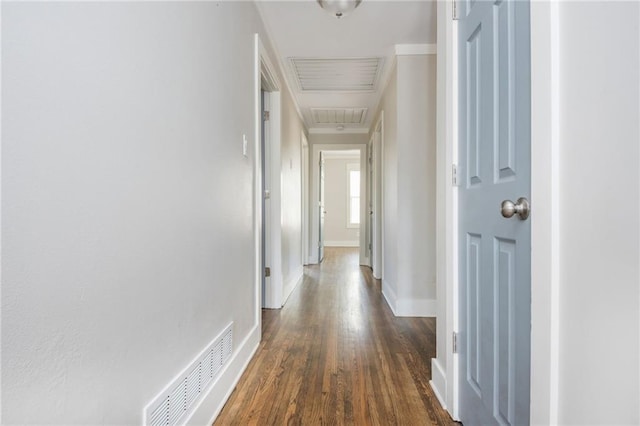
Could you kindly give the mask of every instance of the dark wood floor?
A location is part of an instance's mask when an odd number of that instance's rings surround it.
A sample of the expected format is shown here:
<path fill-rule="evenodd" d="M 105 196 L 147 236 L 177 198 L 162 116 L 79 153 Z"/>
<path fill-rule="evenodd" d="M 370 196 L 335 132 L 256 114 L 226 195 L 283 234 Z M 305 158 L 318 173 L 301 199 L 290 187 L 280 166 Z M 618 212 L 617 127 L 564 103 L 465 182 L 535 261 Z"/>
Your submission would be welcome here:
<path fill-rule="evenodd" d="M 214 425 L 340 425 L 344 424 L 367 425 L 456 425 L 440 406 L 428 383 L 431 376 L 430 361 L 435 355 L 435 318 L 395 318 L 381 295 L 380 282 L 372 277 L 369 268 L 359 267 L 357 249 L 327 248 L 323 264 L 305 268 L 304 280 L 291 296 L 283 310 L 263 310 L 263 340 L 257 352 Z"/>

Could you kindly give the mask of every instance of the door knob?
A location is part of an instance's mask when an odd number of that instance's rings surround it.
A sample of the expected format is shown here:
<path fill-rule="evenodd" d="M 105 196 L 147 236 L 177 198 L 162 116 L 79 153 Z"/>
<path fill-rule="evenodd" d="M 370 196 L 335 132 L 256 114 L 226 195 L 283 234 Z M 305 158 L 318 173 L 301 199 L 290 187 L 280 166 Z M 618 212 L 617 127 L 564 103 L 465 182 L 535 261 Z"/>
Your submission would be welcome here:
<path fill-rule="evenodd" d="M 530 211 L 530 206 L 529 202 L 525 197 L 521 197 L 515 203 L 509 200 L 504 200 L 501 204 L 501 212 L 502 216 L 506 218 L 510 218 L 517 214 L 520 220 L 525 220 L 529 217 Z"/>

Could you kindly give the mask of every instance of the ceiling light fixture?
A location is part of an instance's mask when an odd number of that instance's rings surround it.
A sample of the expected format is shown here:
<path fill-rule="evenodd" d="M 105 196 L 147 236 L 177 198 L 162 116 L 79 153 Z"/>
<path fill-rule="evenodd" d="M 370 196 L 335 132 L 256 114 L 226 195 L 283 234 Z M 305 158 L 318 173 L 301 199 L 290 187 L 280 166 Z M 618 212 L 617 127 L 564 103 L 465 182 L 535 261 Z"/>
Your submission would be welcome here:
<path fill-rule="evenodd" d="M 317 1 L 321 8 L 322 8 L 337 18 L 341 18 L 349 13 L 358 7 L 363 0 L 317 0 Z"/>

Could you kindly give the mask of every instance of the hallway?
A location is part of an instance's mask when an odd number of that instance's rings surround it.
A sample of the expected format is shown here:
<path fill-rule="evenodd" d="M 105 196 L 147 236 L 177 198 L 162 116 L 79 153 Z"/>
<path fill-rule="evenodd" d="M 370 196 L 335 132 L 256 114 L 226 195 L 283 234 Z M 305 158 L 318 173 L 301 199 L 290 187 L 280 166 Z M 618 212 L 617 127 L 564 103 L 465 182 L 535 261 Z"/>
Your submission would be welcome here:
<path fill-rule="evenodd" d="M 358 266 L 358 248 L 327 248 L 324 263 L 306 267 L 304 281 L 294 292 L 282 310 L 263 310 L 263 339 L 257 352 L 216 421 L 215 425 L 244 424 L 271 425 L 296 424 L 314 425 L 318 424 L 397 425 L 455 424 L 441 407 L 429 386 L 431 358 L 435 356 L 435 318 L 395 318 L 382 296 L 379 281 L 373 278 L 368 268 Z"/>

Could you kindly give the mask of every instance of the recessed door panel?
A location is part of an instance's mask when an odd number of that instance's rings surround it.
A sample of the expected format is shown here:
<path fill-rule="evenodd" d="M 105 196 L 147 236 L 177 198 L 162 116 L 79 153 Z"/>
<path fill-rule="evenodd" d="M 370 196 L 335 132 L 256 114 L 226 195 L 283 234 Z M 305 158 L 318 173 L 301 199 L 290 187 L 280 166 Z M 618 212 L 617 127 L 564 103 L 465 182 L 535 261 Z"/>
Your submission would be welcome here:
<path fill-rule="evenodd" d="M 481 292 L 480 285 L 481 281 L 480 277 L 481 253 L 481 236 L 476 234 L 470 234 L 467 238 L 467 279 L 466 283 L 468 299 L 467 308 L 467 327 L 468 331 L 467 338 L 468 355 L 467 362 L 467 381 L 479 396 L 481 392 L 480 380 L 479 377 L 480 367 L 479 363 L 481 350 L 480 345 L 480 312 L 480 302 Z"/>
<path fill-rule="evenodd" d="M 468 186 L 479 185 L 482 181 L 480 176 L 481 130 L 482 120 L 480 114 L 481 110 L 478 106 L 481 104 L 480 81 L 481 75 L 480 62 L 481 44 L 482 26 L 478 25 L 466 42 L 466 55 L 468 63 L 468 68 L 466 74 L 469 100 L 467 109 L 468 109 L 466 124 L 467 130 L 467 142 Z"/>
<path fill-rule="evenodd" d="M 495 315 L 494 322 L 496 329 L 496 358 L 496 388 L 494 404 L 496 415 L 504 424 L 513 424 L 514 405 L 514 389 L 515 369 L 514 358 L 515 354 L 514 347 L 514 329 L 515 313 L 514 309 L 515 279 L 516 274 L 515 267 L 516 241 L 498 238 L 494 239 L 494 259 L 495 263 L 494 272 L 494 281 L 496 296 Z"/>
<path fill-rule="evenodd" d="M 514 101 L 515 91 L 513 87 L 515 67 L 514 63 L 515 57 L 513 50 L 513 5 L 508 1 L 498 1 L 493 8 L 493 32 L 494 70 L 493 74 L 495 91 L 494 111 L 494 125 L 496 129 L 494 143 L 495 160 L 494 179 L 498 182 L 511 179 L 515 174 L 515 156 L 516 142 L 514 134 Z"/>

